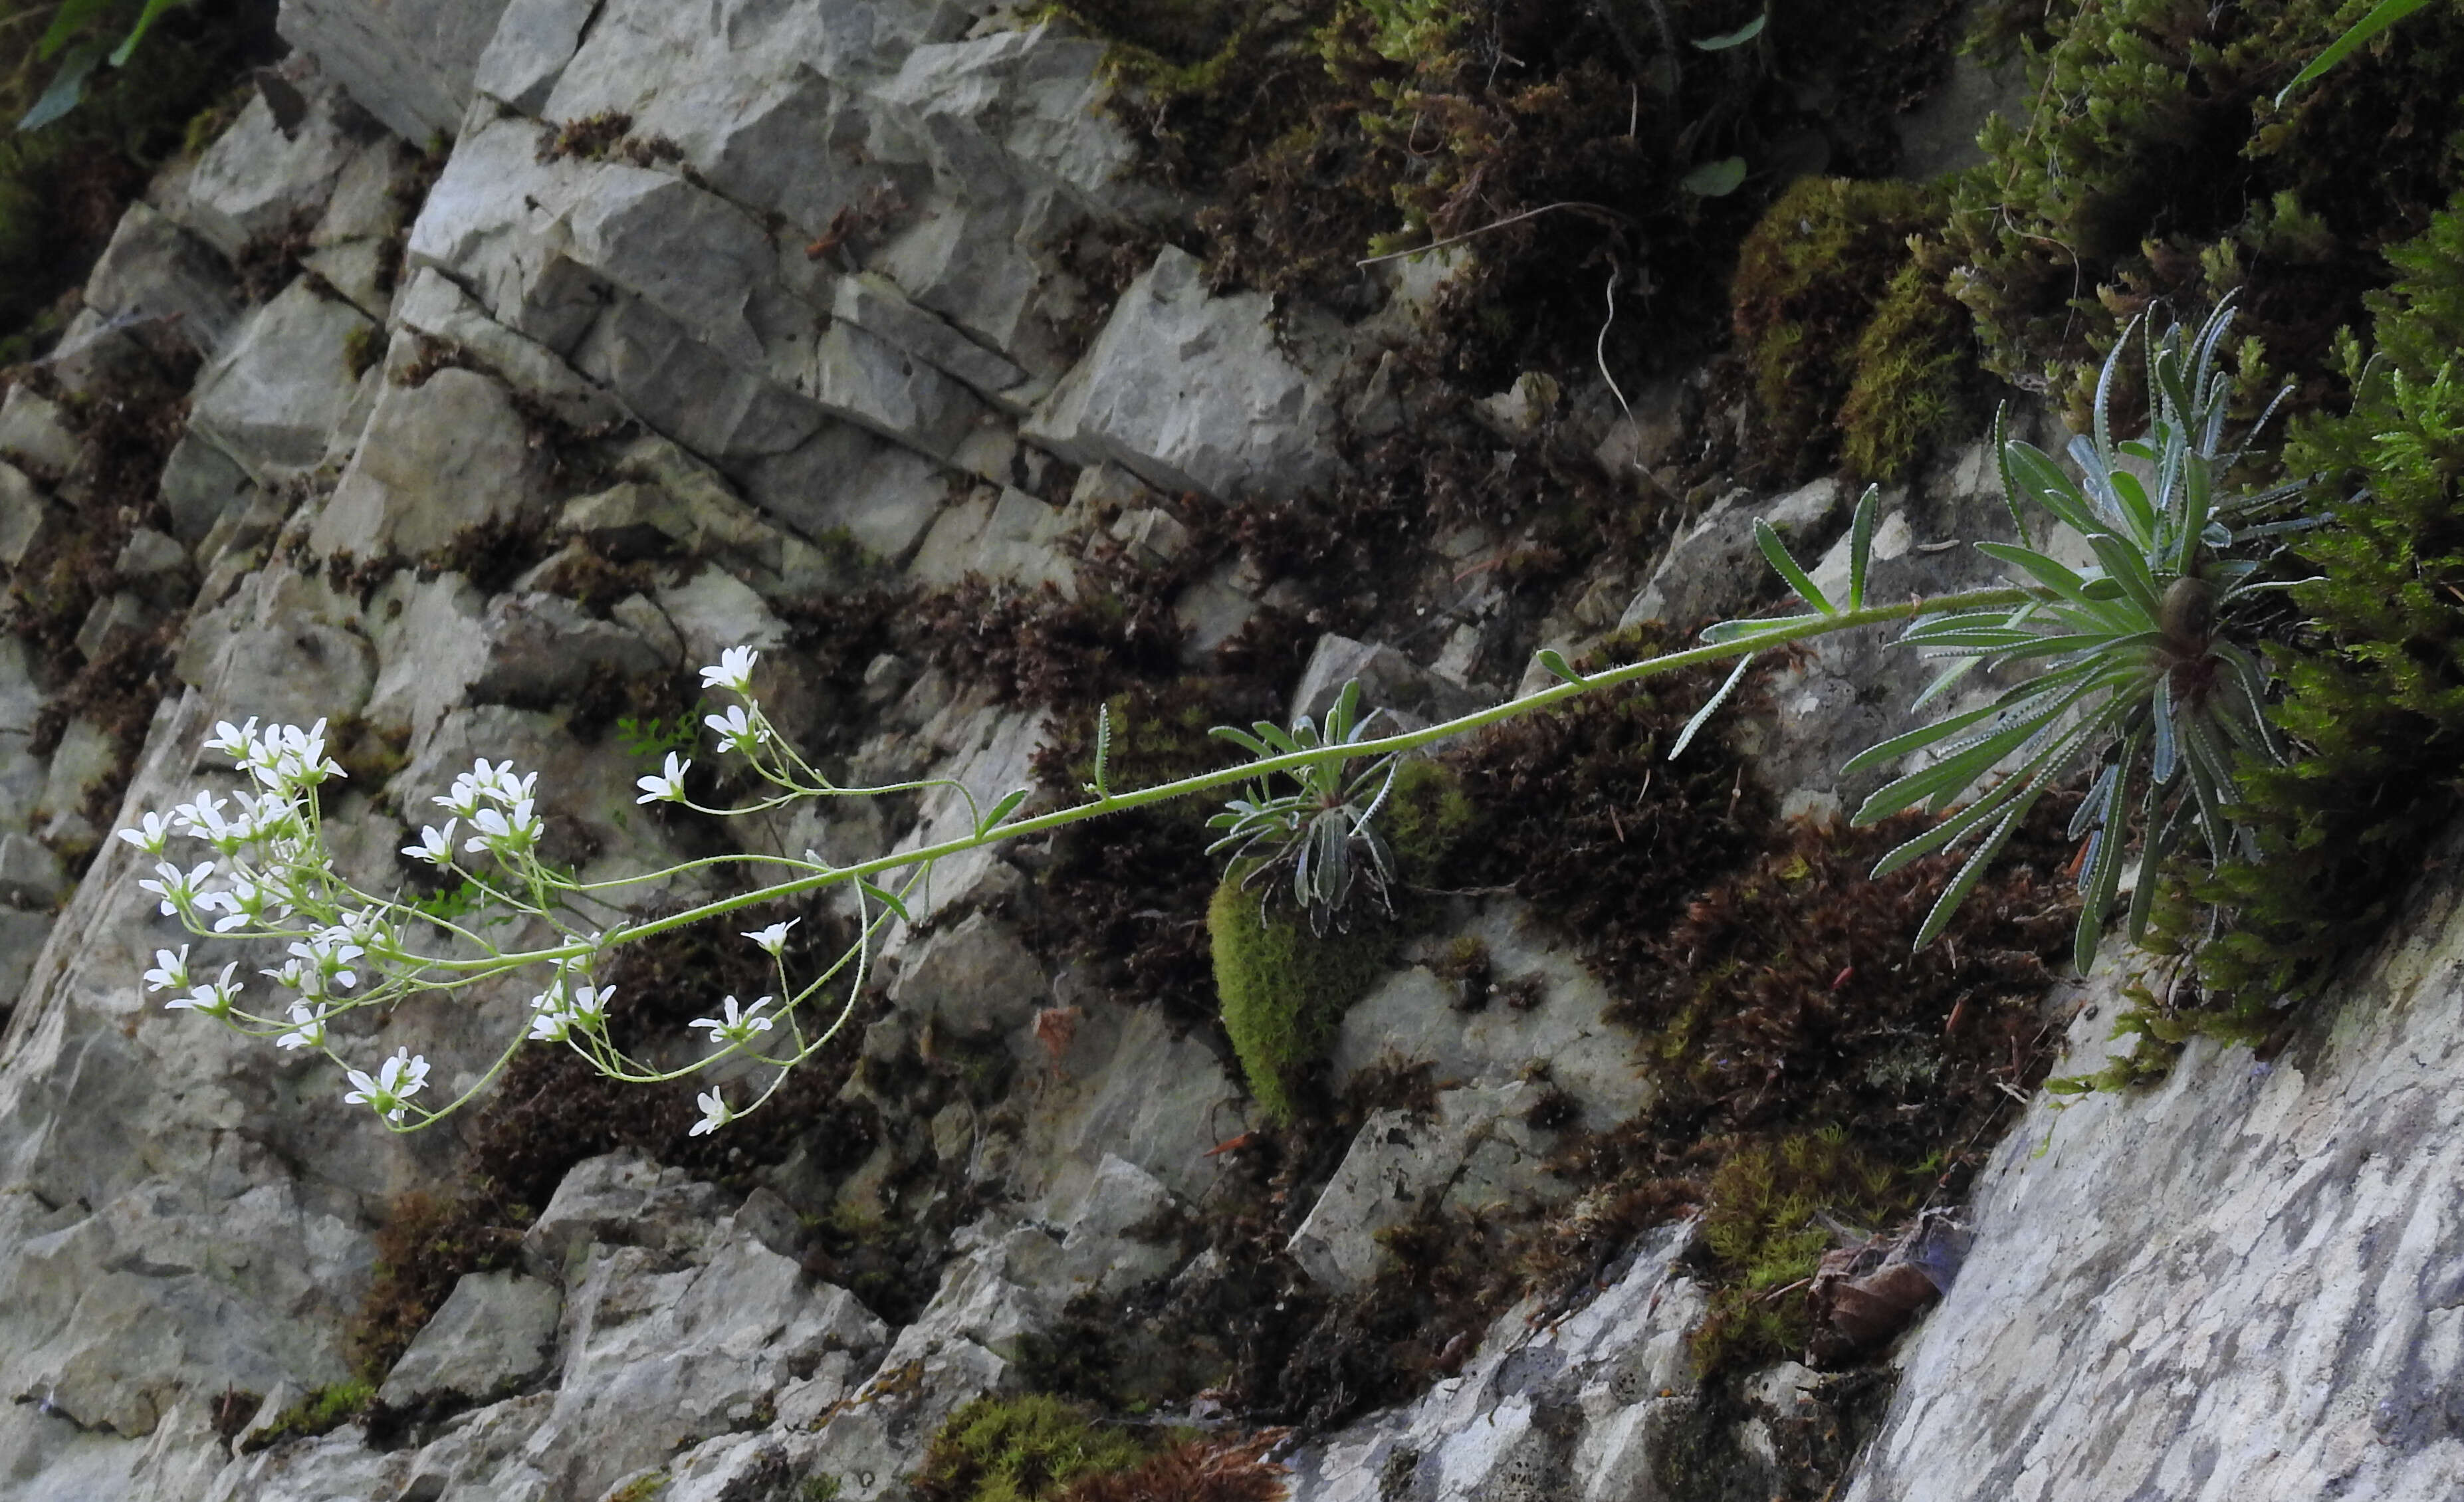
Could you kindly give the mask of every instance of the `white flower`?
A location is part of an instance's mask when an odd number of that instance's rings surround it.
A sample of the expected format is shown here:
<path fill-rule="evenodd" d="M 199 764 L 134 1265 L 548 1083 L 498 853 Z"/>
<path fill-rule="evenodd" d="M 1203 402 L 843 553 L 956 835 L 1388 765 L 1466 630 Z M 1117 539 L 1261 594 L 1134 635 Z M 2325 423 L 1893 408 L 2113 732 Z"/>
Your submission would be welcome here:
<path fill-rule="evenodd" d="M 692 1021 L 688 1026 L 711 1029 L 713 1044 L 749 1042 L 757 1033 L 769 1030 L 773 1025 L 772 1019 L 755 1014 L 774 998 L 762 996 L 748 1008 L 740 1008 L 737 997 L 730 995 L 723 999 L 723 1019 L 702 1018 Z"/>
<path fill-rule="evenodd" d="M 735 1114 L 718 1092 L 715 1090 L 698 1095 L 695 1101 L 704 1114 L 703 1119 L 690 1129 L 689 1136 L 700 1136 L 712 1133 L 734 1118 Z"/>
<path fill-rule="evenodd" d="M 664 769 L 661 774 L 637 778 L 637 786 L 643 790 L 636 804 L 647 804 L 654 802 L 684 802 L 686 797 L 682 779 L 693 763 L 671 751 L 665 758 Z"/>
<path fill-rule="evenodd" d="M 802 919 L 792 918 L 756 931 L 743 933 L 739 936 L 751 940 L 775 958 L 781 953 L 789 930 Z"/>
<path fill-rule="evenodd" d="M 296 1003 L 291 1006 L 289 1015 L 295 1028 L 276 1037 L 276 1046 L 285 1049 L 320 1049 L 325 1046 L 326 1036 L 323 1018 L 304 1003 Z"/>
<path fill-rule="evenodd" d="M 243 870 L 232 873 L 230 889 L 202 895 L 196 901 L 201 909 L 221 911 L 227 915 L 214 923 L 215 933 L 227 933 L 253 924 L 260 926 L 288 913 L 288 907 L 272 888 Z"/>
<path fill-rule="evenodd" d="M 701 681 L 703 688 L 719 687 L 751 697 L 750 676 L 759 654 L 750 647 L 738 646 L 725 649 L 717 665 L 700 669 Z"/>
<path fill-rule="evenodd" d="M 158 856 L 163 853 L 174 827 L 159 812 L 143 812 L 139 827 L 117 831 L 119 838 L 129 843 L 144 853 Z"/>
<path fill-rule="evenodd" d="M 411 1056 L 406 1047 L 387 1059 L 375 1078 L 361 1071 L 346 1071 L 348 1081 L 355 1088 L 344 1095 L 345 1104 L 366 1103 L 388 1120 L 398 1124 L 406 1114 L 405 1102 L 423 1089 L 430 1067 L 423 1056 Z"/>
<path fill-rule="evenodd" d="M 358 978 L 350 963 L 364 953 L 361 946 L 348 940 L 347 936 L 338 939 L 329 930 L 306 941 L 296 941 L 288 946 L 288 953 L 312 966 L 319 979 L 320 991 L 329 986 L 347 989 L 356 985 Z"/>
<path fill-rule="evenodd" d="M 573 1024 L 585 1027 L 595 1027 L 604 1023 L 607 1005 L 613 995 L 613 987 L 583 984 L 573 988 L 571 1003 L 564 1013 Z"/>
<path fill-rule="evenodd" d="M 155 954 L 156 968 L 146 971 L 143 979 L 149 993 L 190 986 L 187 965 L 188 945 L 183 944 L 176 954 L 168 950 L 158 949 Z"/>
<path fill-rule="evenodd" d="M 490 807 L 478 810 L 473 821 L 476 833 L 465 843 L 465 851 L 476 853 L 493 851 L 501 857 L 509 858 L 527 851 L 534 846 L 542 828 L 530 800 L 525 798 L 514 803 L 508 812 Z"/>
<path fill-rule="evenodd" d="M 705 725 L 719 737 L 722 749 L 738 750 L 749 754 L 768 737 L 763 727 L 750 719 L 744 707 L 739 705 L 731 707 L 722 715 L 712 715 L 705 718 Z"/>
<path fill-rule="evenodd" d="M 236 726 L 228 721 L 217 722 L 213 735 L 204 742 L 205 748 L 230 756 L 236 764 L 246 765 L 256 740 L 257 718 L 251 717 L 244 725 Z"/>
<path fill-rule="evenodd" d="M 534 1017 L 528 1036 L 529 1041 L 558 1043 L 567 1041 L 573 1020 L 561 1010 L 543 1010 Z"/>
<path fill-rule="evenodd" d="M 449 818 L 441 829 L 433 827 L 422 828 L 419 844 L 401 848 L 402 853 L 414 859 L 424 861 L 440 868 L 450 865 L 452 858 L 451 844 L 455 828 L 460 822 L 458 818 Z"/>
<path fill-rule="evenodd" d="M 197 888 L 214 872 L 215 866 L 209 862 L 202 864 L 184 875 L 176 865 L 164 861 L 156 867 L 158 880 L 140 880 L 140 888 L 162 897 L 160 913 L 166 917 L 185 914 L 197 902 Z"/>
<path fill-rule="evenodd" d="M 166 1003 L 166 1009 L 195 1009 L 208 1016 L 219 1019 L 228 1017 L 244 983 L 231 980 L 236 962 L 224 965 L 217 982 L 194 986 L 189 995 Z"/>

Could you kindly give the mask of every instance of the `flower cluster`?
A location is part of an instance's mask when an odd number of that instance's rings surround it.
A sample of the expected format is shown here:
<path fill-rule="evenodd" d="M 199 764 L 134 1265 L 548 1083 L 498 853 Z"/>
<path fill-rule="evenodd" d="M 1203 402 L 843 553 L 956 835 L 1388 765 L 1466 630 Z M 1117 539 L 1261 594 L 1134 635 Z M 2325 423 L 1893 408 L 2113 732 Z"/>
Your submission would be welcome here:
<path fill-rule="evenodd" d="M 319 787 L 347 774 L 326 752 L 327 726 L 260 725 L 217 723 L 207 747 L 229 757 L 242 785 L 204 790 L 166 812 L 142 811 L 118 837 L 154 861 L 141 887 L 194 935 L 262 943 L 281 961 L 257 972 L 277 992 L 270 1003 L 251 1003 L 238 961 L 209 970 L 187 946 L 158 950 L 143 983 L 170 1008 L 198 1012 L 292 1053 L 320 1053 L 344 1069 L 347 1105 L 365 1106 L 395 1130 L 416 1130 L 461 1104 L 421 1105 L 431 1065 L 404 1047 L 369 1072 L 338 1053 L 348 1013 L 432 991 L 458 992 L 545 966 L 548 982 L 532 995 L 519 1042 L 569 1046 L 608 1077 L 645 1083 L 675 1078 L 730 1055 L 784 1071 L 828 1041 L 853 1013 L 872 929 L 841 964 L 799 987 L 786 975 L 792 917 L 742 934 L 776 962 L 781 986 L 747 1005 L 731 995 L 693 1026 L 709 1033 L 710 1055 L 674 1070 L 627 1057 L 607 1027 L 614 990 L 592 978 L 598 956 L 626 936 L 570 927 L 572 915 L 613 900 L 605 894 L 636 883 L 666 883 L 677 872 L 662 870 L 593 884 L 544 865 L 537 773 L 480 757 L 431 802 L 445 816 L 399 850 L 410 863 L 463 877 L 460 887 L 418 901 L 363 892 L 337 871 L 320 826 Z M 838 789 L 785 744 L 751 695 L 759 652 L 736 646 L 701 673 L 703 687 L 727 690 L 744 700 L 704 719 L 722 752 L 739 752 L 764 793 L 723 808 L 699 808 L 685 791 L 693 762 L 670 750 L 658 774 L 637 779 L 641 804 L 671 803 L 722 817 L 759 812 L 811 797 L 902 789 Z M 850 962 L 854 971 L 835 1021 L 809 1033 L 797 1011 Z M 702 1094 L 700 1135 L 742 1114 L 715 1090 Z M 493 936 L 512 924 L 538 947 L 499 949 Z M 170 853 L 183 838 L 207 846 L 207 858 L 188 865 Z M 775 1078 L 744 1110 L 777 1089 Z"/>

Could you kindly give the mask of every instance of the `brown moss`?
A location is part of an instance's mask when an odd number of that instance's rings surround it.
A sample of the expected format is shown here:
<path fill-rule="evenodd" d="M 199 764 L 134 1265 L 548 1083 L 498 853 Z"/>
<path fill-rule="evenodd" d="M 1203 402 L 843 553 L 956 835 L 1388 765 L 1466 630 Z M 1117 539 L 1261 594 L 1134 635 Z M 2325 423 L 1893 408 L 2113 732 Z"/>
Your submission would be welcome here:
<path fill-rule="evenodd" d="M 491 1188 L 467 1188 L 437 1196 L 417 1190 L 394 1200 L 375 1236 L 377 1260 L 374 1279 L 347 1334 L 346 1343 L 354 1369 L 369 1383 L 378 1385 L 466 1273 L 512 1267 L 518 1253 L 521 1231 L 536 1212 L 511 1204 Z"/>

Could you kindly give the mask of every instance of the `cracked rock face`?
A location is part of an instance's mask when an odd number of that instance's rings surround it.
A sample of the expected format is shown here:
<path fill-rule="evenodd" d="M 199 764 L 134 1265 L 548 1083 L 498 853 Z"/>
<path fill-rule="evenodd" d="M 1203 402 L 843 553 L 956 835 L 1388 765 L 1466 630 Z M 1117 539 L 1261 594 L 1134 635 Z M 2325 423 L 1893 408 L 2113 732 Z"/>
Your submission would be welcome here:
<path fill-rule="evenodd" d="M 514 1265 L 462 1275 L 389 1372 L 354 1373 L 349 1334 L 398 1204 L 463 1183 L 472 1150 L 446 1131 L 398 1139 L 342 1105 L 331 1069 L 167 1013 L 139 990 L 154 953 L 187 939 L 133 884 L 148 863 L 108 834 L 111 816 L 240 786 L 197 749 L 216 719 L 328 720 L 355 754 L 323 816 L 344 866 L 390 891 L 433 794 L 482 756 L 539 771 L 555 860 L 612 882 L 717 848 L 642 808 L 619 718 L 737 645 L 760 649 L 764 702 L 832 738 L 832 776 L 922 784 L 898 798 L 740 826 L 741 849 L 849 861 L 948 840 L 1023 784 L 1057 725 L 906 645 L 819 674 L 811 626 L 859 589 L 958 586 L 1096 605 L 1109 564 L 1160 571 L 1193 669 L 1250 624 L 1296 620 L 1294 588 L 1246 557 L 1190 560 L 1227 502 L 1295 495 L 1337 476 L 1339 409 L 1365 434 L 1408 423 L 1384 336 L 1207 286 L 1195 257 L 1162 249 L 1109 310 L 1065 266 L 1069 242 L 1189 210 L 1136 175 L 1137 143 L 1105 109 L 1101 44 L 947 0 L 283 0 L 306 117 L 285 129 L 260 100 L 121 220 L 50 385 L 17 382 L 0 406 L 0 564 L 10 582 L 77 525 L 96 474 L 75 416 L 118 373 L 173 366 L 130 328 L 168 318 L 197 368 L 159 481 L 162 514 L 127 536 L 65 663 L 0 635 L 0 1502 L 596 1502 L 658 1483 L 671 1502 L 760 1502 L 827 1477 L 848 1502 L 900 1496 L 935 1428 L 969 1400 L 1046 1383 L 1056 1341 L 1140 1324 L 1224 1276 L 1225 1253 L 1187 1232 L 1226 1199 L 1234 1149 L 1264 1125 L 1213 1028 L 1184 997 L 1103 998 L 1089 969 L 1033 948 L 1038 850 L 982 850 L 943 862 L 885 942 L 847 1082 L 784 1160 L 687 1170 L 599 1148 L 545 1183 Z M 2439 888 L 2357 980 L 2347 1025 L 2272 1062 L 2195 1049 L 2163 1090 L 2032 1110 L 1981 1181 L 1966 1273 L 1892 1357 L 1900 1384 L 1864 1461 L 1826 1460 L 1852 1498 L 2453 1496 L 2464 1490 L 2454 1101 L 2456 902 Z M 1709 1304 L 1688 1228 L 1660 1226 L 1554 1302 L 1527 1301 L 1445 1351 L 1419 1395 L 1285 1448 L 1303 1502 L 1623 1501 L 1700 1495 L 1705 1455 L 1731 1494 L 1771 1494 L 1884 1402 L 1880 1377 L 1782 1364 L 1706 1392 L 1685 1341 Z M 1258 1255 L 1308 1298 L 1353 1298 L 1395 1267 L 1381 1231 L 1441 1207 L 1466 1216 L 1565 1208 L 1550 1160 L 1570 1131 L 1629 1120 L 1659 1089 L 1598 981 L 1510 897 L 1481 893 L 1402 956 L 1341 1024 L 1329 1084 L 1423 1076 L 1423 1106 L 1364 1111 Z M 1658 562 L 1605 560 L 1539 634 L 1572 650 L 1617 623 L 1723 612 L 1759 598 L 1749 521 L 1769 518 L 1834 582 L 1845 494 L 1830 484 L 1723 498 Z M 1468 524 L 1435 543 L 1461 616 L 1375 641 L 1327 632 L 1271 701 L 1319 715 L 1350 676 L 1423 718 L 1495 702 L 1507 539 Z M 1771 712 L 1741 730 L 1772 789 L 1815 816 L 1854 803 L 1839 757 L 1905 722 L 1914 681 L 1865 694 L 1883 648 L 1835 638 L 1772 674 Z M 2002 525 L 1981 449 L 1884 497 L 1876 594 L 1976 583 L 1976 561 L 1941 543 Z M 493 1068 L 528 998 L 507 987 L 350 1022 L 353 1058 L 411 1048 L 457 1093 Z M 170 688 L 131 728 L 65 695 L 71 672 L 162 630 Z M 373 1416 L 258 1447 L 292 1406 L 358 1375 L 383 1382 Z M 1518 1003 L 1466 1013 L 1441 974 L 1449 940 L 1475 941 Z M 1672 384 L 1600 451 L 1627 466 L 1682 433 Z M 233 262 L 297 230 L 306 270 L 254 303 Z M 1499 443 L 1526 443 L 1550 392 L 1529 379 L 1482 409 Z M 592 920 L 626 921 L 715 895 L 689 872 Z M 2101 1022 L 2084 1010 L 2070 1068 L 2095 1065 Z"/>

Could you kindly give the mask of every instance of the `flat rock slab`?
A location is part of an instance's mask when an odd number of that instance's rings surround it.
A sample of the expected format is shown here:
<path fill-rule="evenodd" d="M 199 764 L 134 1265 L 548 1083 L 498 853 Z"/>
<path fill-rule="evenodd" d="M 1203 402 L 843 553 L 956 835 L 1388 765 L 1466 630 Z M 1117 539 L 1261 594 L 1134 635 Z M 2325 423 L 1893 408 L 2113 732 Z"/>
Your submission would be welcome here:
<path fill-rule="evenodd" d="M 513 1390 L 545 1370 L 555 1347 L 562 1297 L 555 1285 L 510 1271 L 466 1273 L 392 1369 L 379 1392 L 378 1402 L 397 1408 L 447 1395 L 468 1401 L 485 1401 Z"/>
<path fill-rule="evenodd" d="M 2464 1046 L 2464 918 L 2451 879 L 2352 981 L 2333 1027 L 2263 1065 L 2245 1050 L 2194 1042 L 2159 1088 L 2036 1104 L 2005 1139 L 1976 1188 L 1976 1240 L 1958 1282 L 1903 1356 L 1900 1393 L 1848 1495 L 1852 1502 L 2150 1497 L 2282 1502 L 2335 1496 L 2425 1502 L 2464 1493 L 2464 1093 L 2454 1083 Z M 2099 975 L 2058 1073 L 2096 1070 L 2106 1051 L 2120 977 Z"/>

